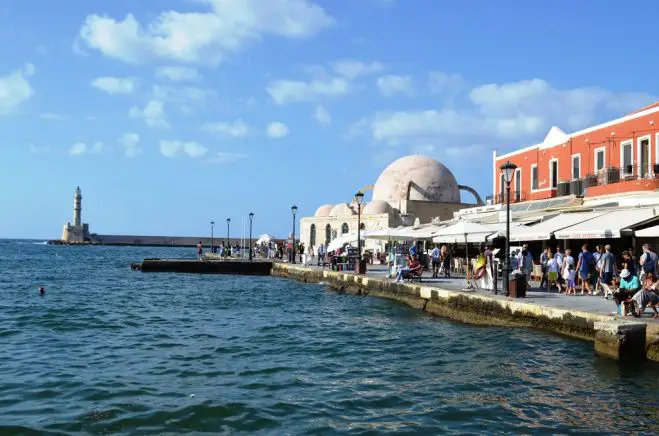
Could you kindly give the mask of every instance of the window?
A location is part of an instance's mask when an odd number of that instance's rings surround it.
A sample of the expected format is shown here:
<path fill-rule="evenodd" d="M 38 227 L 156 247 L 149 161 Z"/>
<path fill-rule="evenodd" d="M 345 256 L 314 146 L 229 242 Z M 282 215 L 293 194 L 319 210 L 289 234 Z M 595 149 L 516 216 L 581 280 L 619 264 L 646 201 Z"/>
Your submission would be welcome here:
<path fill-rule="evenodd" d="M 578 179 L 581 177 L 580 174 L 580 155 L 578 154 L 572 156 L 572 179 Z"/>
<path fill-rule="evenodd" d="M 349 232 L 349 228 L 347 223 L 343 223 L 341 227 L 341 234 L 347 234 Z"/>
<path fill-rule="evenodd" d="M 500 174 L 499 182 L 500 188 L 499 202 L 504 202 L 505 200 L 505 186 L 504 175 L 502 174 Z"/>
<path fill-rule="evenodd" d="M 330 224 L 327 224 L 325 230 L 325 243 L 328 244 L 331 242 L 332 238 L 332 232 Z"/>
<path fill-rule="evenodd" d="M 315 224 L 312 224 L 310 228 L 310 237 L 309 241 L 310 246 L 315 246 L 316 244 L 316 228 Z"/>
<path fill-rule="evenodd" d="M 515 172 L 515 176 L 514 195 L 514 201 L 518 202 L 521 201 L 521 168 L 517 168 Z"/>
<path fill-rule="evenodd" d="M 537 165 L 535 164 L 531 166 L 531 190 L 537 190 L 538 188 L 538 178 Z"/>
<path fill-rule="evenodd" d="M 605 166 L 605 148 L 601 148 L 595 149 L 594 154 L 594 169 L 596 173 L 598 173 L 604 170 Z"/>
<path fill-rule="evenodd" d="M 621 143 L 621 157 L 622 175 L 633 175 L 633 146 L 631 141 Z"/>
<path fill-rule="evenodd" d="M 639 170 L 639 177 L 646 177 L 650 171 L 650 136 L 646 136 L 638 139 L 638 157 L 637 155 Z"/>
<path fill-rule="evenodd" d="M 550 161 L 550 188 L 555 188 L 557 187 L 558 179 L 558 162 L 557 160 L 554 160 Z"/>

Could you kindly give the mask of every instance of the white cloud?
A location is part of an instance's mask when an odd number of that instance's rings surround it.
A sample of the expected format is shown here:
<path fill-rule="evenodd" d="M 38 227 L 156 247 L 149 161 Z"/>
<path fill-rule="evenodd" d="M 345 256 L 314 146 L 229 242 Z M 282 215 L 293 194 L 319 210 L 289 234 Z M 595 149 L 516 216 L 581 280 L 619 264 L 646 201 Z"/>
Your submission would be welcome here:
<path fill-rule="evenodd" d="M 329 113 L 325 107 L 321 105 L 317 105 L 314 112 L 314 117 L 321 125 L 328 126 L 332 124 L 332 119 Z"/>
<path fill-rule="evenodd" d="M 129 77 L 124 78 L 110 77 L 99 77 L 91 81 L 92 86 L 105 92 L 112 95 L 115 94 L 132 94 L 137 88 L 137 80 Z"/>
<path fill-rule="evenodd" d="M 212 155 L 211 162 L 221 164 L 234 162 L 238 160 L 246 158 L 247 156 L 246 154 L 226 152 L 217 152 Z"/>
<path fill-rule="evenodd" d="M 289 129 L 285 123 L 279 122 L 271 122 L 267 127 L 267 134 L 270 138 L 274 138 L 276 139 L 286 137 L 289 133 Z"/>
<path fill-rule="evenodd" d="M 355 60 L 341 60 L 330 64 L 335 73 L 351 80 L 353 80 L 361 76 L 365 76 L 377 73 L 383 70 L 384 66 L 378 62 L 370 62 L 366 63 Z"/>
<path fill-rule="evenodd" d="M 198 0 L 207 9 L 202 11 L 180 12 L 170 10 L 163 12 L 153 21 L 142 26 L 131 13 L 119 22 L 111 17 L 94 14 L 86 17 L 78 36 L 87 46 L 113 58 L 136 64 L 155 59 L 195 63 L 216 63 L 222 61 L 225 57 L 242 49 L 248 42 L 257 41 L 267 35 L 301 39 L 311 37 L 323 29 L 334 24 L 334 19 L 319 6 L 308 0 Z"/>
<path fill-rule="evenodd" d="M 290 103 L 309 101 L 315 101 L 321 98 L 348 94 L 351 88 L 351 84 L 347 79 L 340 77 L 333 77 L 324 79 L 315 79 L 310 82 L 290 80 L 276 80 L 272 82 L 267 86 L 266 90 L 277 105 L 282 105 Z"/>
<path fill-rule="evenodd" d="M 27 79 L 30 76 L 34 75 L 36 71 L 33 64 L 26 64 L 24 68 L 15 71 L 4 76 L 0 76 L 0 115 L 11 113 L 17 107 L 31 98 L 35 93 Z"/>
<path fill-rule="evenodd" d="M 232 122 L 223 122 L 209 123 L 205 124 L 202 128 L 205 132 L 229 136 L 235 138 L 242 138 L 248 135 L 249 131 L 249 127 L 244 123 L 242 119 L 238 119 Z"/>
<path fill-rule="evenodd" d="M 381 94 L 386 97 L 391 97 L 397 94 L 413 95 L 413 91 L 412 76 L 387 75 L 377 79 L 377 85 Z"/>
<path fill-rule="evenodd" d="M 84 143 L 79 142 L 74 144 L 73 144 L 69 150 L 69 154 L 74 156 L 78 156 L 86 154 L 98 154 L 102 151 L 103 147 L 103 143 L 99 142 L 94 143 L 91 147 Z"/>
<path fill-rule="evenodd" d="M 615 93 L 599 88 L 558 89 L 539 79 L 500 84 L 489 84 L 469 89 L 458 75 L 445 75 L 438 83 L 442 86 L 437 91 L 442 93 L 451 92 L 457 87 L 462 87 L 466 103 L 458 108 L 439 107 L 409 111 L 377 112 L 372 116 L 360 120 L 351 128 L 350 135 L 368 133 L 375 142 L 391 145 L 404 144 L 408 146 L 417 147 L 432 145 L 438 152 L 452 157 L 462 149 L 470 153 L 494 149 L 503 145 L 516 147 L 540 142 L 552 125 L 557 125 L 567 132 L 574 131 L 622 115 L 657 99 L 651 96 L 634 93 Z"/>
<path fill-rule="evenodd" d="M 202 157 L 208 153 L 208 149 L 202 145 L 196 142 L 173 141 L 161 140 L 159 143 L 159 150 L 165 157 L 174 158 L 186 155 L 190 157 L 197 158 Z"/>
<path fill-rule="evenodd" d="M 143 110 L 135 106 L 130 109 L 129 114 L 130 117 L 136 119 L 143 119 L 146 124 L 150 127 L 157 127 L 168 128 L 169 126 L 164 108 L 164 104 L 160 101 L 154 100 L 150 100 Z"/>
<path fill-rule="evenodd" d="M 201 77 L 197 69 L 189 67 L 181 66 L 167 66 L 157 68 L 155 73 L 157 77 L 161 79 L 165 79 L 169 80 L 173 82 L 196 81 L 201 80 Z"/>
<path fill-rule="evenodd" d="M 129 132 L 124 134 L 120 137 L 118 141 L 120 145 L 124 151 L 124 155 L 128 158 L 132 158 L 140 154 L 143 151 L 139 147 L 140 136 L 136 133 Z"/>

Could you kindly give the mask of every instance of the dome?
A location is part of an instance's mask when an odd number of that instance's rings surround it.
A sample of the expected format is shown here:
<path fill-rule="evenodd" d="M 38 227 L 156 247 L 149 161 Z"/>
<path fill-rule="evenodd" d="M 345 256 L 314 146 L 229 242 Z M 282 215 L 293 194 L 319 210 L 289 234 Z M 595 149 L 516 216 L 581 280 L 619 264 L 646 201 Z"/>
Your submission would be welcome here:
<path fill-rule="evenodd" d="M 316 217 L 324 217 L 329 216 L 333 206 L 332 204 L 326 204 L 321 206 L 320 206 L 316 211 L 314 215 Z"/>
<path fill-rule="evenodd" d="M 363 210 L 364 215 L 374 215 L 379 214 L 390 213 L 394 211 L 390 204 L 385 201 L 379 200 L 375 200 L 367 203 Z"/>
<path fill-rule="evenodd" d="M 460 203 L 460 193 L 456 179 L 450 170 L 438 161 L 423 155 L 410 155 L 399 159 L 390 164 L 381 174 L 376 182 L 373 193 L 373 201 L 379 200 L 388 202 L 392 207 L 398 208 L 401 201 L 410 200 L 455 203 Z"/>
<path fill-rule="evenodd" d="M 329 216 L 349 216 L 353 215 L 354 211 L 350 208 L 348 204 L 345 203 L 341 203 L 336 205 L 331 209 Z"/>

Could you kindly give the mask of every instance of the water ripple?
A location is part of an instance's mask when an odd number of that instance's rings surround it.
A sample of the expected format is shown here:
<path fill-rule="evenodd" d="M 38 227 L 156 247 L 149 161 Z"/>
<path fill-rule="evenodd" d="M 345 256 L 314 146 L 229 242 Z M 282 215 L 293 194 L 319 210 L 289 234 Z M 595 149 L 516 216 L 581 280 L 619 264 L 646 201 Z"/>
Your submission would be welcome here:
<path fill-rule="evenodd" d="M 144 257 L 191 256 L 190 250 L 92 247 L 56 247 L 0 241 L 0 293 L 0 390 L 0 435 L 149 434 L 451 434 L 567 434 L 657 434 L 659 417 L 659 369 L 651 364 L 634 368 L 594 357 L 591 344 L 528 330 L 472 327 L 435 318 L 385 300 L 338 295 L 318 285 L 296 283 L 274 278 L 146 274 L 130 271 L 129 263 Z M 37 285 L 47 286 L 46 297 L 36 296 Z"/>

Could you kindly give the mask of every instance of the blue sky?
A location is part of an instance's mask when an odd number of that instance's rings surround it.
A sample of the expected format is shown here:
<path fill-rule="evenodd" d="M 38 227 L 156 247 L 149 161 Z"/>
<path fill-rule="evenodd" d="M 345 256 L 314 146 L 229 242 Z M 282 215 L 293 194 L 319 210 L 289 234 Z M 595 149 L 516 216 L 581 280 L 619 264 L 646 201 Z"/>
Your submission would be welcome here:
<path fill-rule="evenodd" d="M 324 0 L 66 1 L 4 0 L 0 6 L 0 169 L 0 237 L 56 238 L 71 215 L 73 190 L 80 184 L 84 194 L 83 215 L 94 233 L 201 235 L 208 233 L 208 220 L 238 222 L 252 210 L 255 214 L 255 233 L 287 234 L 291 226 L 290 205 L 298 204 L 301 216 L 312 214 L 320 204 L 348 201 L 358 188 L 373 183 L 386 164 L 400 156 L 420 152 L 444 162 L 461 183 L 473 186 L 484 196 L 491 192 L 491 150 L 507 151 L 542 140 L 552 124 L 568 132 L 621 115 L 658 99 L 656 26 L 638 17 L 659 17 L 659 2 L 556 1 Z"/>

